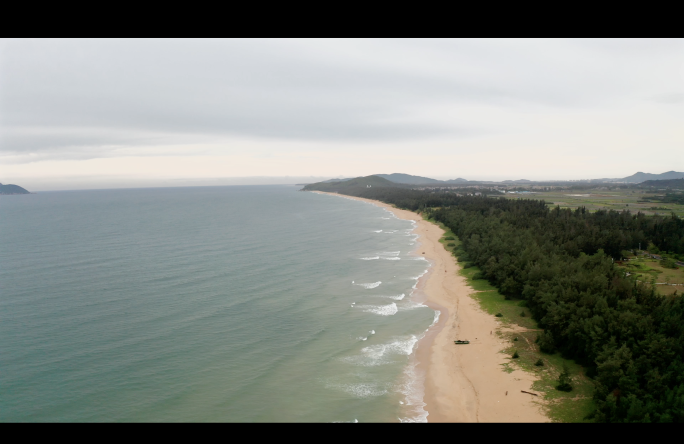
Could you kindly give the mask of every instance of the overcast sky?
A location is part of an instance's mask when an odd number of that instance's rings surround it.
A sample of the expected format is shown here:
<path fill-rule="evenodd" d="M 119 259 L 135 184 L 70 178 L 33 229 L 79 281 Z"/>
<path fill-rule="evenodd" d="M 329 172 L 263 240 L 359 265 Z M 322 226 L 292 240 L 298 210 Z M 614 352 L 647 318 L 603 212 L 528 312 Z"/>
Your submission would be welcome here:
<path fill-rule="evenodd" d="M 187 184 L 266 183 L 303 180 L 304 176 L 337 177 L 399 172 L 438 178 L 495 179 L 578 179 L 628 176 L 638 171 L 657 173 L 672 170 L 684 171 L 684 40 L 0 40 L 0 182 L 18 184 L 32 190 Z"/>

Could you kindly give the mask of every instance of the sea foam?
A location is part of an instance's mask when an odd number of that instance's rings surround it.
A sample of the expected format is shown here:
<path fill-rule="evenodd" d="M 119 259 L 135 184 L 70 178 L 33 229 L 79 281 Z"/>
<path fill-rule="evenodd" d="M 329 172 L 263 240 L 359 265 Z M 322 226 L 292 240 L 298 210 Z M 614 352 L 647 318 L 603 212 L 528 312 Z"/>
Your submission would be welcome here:
<path fill-rule="evenodd" d="M 367 336 L 358 337 L 357 340 L 366 341 L 370 338 L 370 336 L 374 335 L 375 334 L 375 330 L 371 330 Z"/>
<path fill-rule="evenodd" d="M 400 422 L 427 422 L 428 413 L 425 409 L 424 394 L 424 378 L 420 371 L 415 361 L 404 368 L 403 377 L 403 383 L 398 385 L 397 390 L 405 396 L 405 401 L 399 403 L 405 406 L 402 410 L 406 412 L 406 416 L 398 418 Z"/>
<path fill-rule="evenodd" d="M 390 386 L 387 384 L 381 384 L 369 382 L 365 382 L 363 383 L 349 383 L 347 384 L 331 383 L 326 384 L 326 387 L 341 390 L 357 398 L 365 398 L 381 396 L 387 393 Z M 355 422 L 359 422 L 356 419 Z"/>
<path fill-rule="evenodd" d="M 439 310 L 435 310 L 434 318 L 432 324 L 429 326 L 431 327 L 435 325 L 439 320 L 441 313 L 441 311 Z"/>
<path fill-rule="evenodd" d="M 411 301 L 407 301 L 406 303 L 402 304 L 400 308 L 402 311 L 411 310 L 418 308 L 428 307 L 427 306 L 419 302 Z"/>
<path fill-rule="evenodd" d="M 402 355 L 407 356 L 411 354 L 415 345 L 419 339 L 419 336 L 412 335 L 405 339 L 396 339 L 388 343 L 368 346 L 361 349 L 362 354 L 371 359 L 378 360 L 389 357 L 393 355 Z"/>
<path fill-rule="evenodd" d="M 360 398 L 364 398 L 381 396 L 387 393 L 387 389 L 382 387 L 380 384 L 370 383 L 356 383 L 354 384 L 345 384 L 339 387 L 346 392 L 356 397 Z"/>
<path fill-rule="evenodd" d="M 428 272 L 427 268 L 424 272 L 417 276 L 410 278 L 417 281 L 422 277 Z"/>
<path fill-rule="evenodd" d="M 366 289 L 372 289 L 377 287 L 381 285 L 382 282 L 380 281 L 373 283 L 367 283 L 353 284 L 359 286 L 360 286 Z"/>
<path fill-rule="evenodd" d="M 396 303 L 392 303 L 387 305 L 360 305 L 356 307 L 363 309 L 364 312 L 372 313 L 383 316 L 390 316 L 395 314 L 399 311 Z"/>

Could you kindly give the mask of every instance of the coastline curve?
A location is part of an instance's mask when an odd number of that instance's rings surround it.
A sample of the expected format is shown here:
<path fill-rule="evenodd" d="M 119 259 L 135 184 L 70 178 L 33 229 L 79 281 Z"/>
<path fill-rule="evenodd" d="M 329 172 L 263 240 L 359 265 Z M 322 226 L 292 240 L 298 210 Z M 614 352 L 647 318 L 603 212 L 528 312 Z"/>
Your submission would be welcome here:
<path fill-rule="evenodd" d="M 366 202 L 390 211 L 398 218 L 415 222 L 413 232 L 418 236 L 414 254 L 429 261 L 431 265 L 427 272 L 417 281 L 417 293 L 426 299 L 422 303 L 440 313 L 438 320 L 426 332 L 416 346 L 412 364 L 424 378 L 423 397 L 428 422 L 550 422 L 542 410 L 543 404 L 524 395 L 520 390 L 528 390 L 537 378 L 523 370 L 504 371 L 503 367 L 508 361 L 506 355 L 501 352 L 507 347 L 500 337 L 493 333 L 502 326 L 498 320 L 481 309 L 476 301 L 470 296 L 474 291 L 459 273 L 460 267 L 455 259 L 439 242 L 444 232 L 439 226 L 423 219 L 420 215 L 411 211 L 399 209 L 380 201 L 327 192 L 313 191 L 318 194 L 326 194 Z M 454 346 L 453 340 L 464 338 L 470 339 L 470 346 Z"/>

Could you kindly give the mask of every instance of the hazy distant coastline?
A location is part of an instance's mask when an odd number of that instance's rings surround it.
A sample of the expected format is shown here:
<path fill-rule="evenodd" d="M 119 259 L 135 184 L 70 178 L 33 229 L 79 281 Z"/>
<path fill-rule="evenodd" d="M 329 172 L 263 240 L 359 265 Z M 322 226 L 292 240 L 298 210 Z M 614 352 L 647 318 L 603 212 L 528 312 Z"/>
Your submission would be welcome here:
<path fill-rule="evenodd" d="M 21 186 L 10 184 L 5 185 L 0 183 L 0 195 L 13 195 L 32 194 Z"/>

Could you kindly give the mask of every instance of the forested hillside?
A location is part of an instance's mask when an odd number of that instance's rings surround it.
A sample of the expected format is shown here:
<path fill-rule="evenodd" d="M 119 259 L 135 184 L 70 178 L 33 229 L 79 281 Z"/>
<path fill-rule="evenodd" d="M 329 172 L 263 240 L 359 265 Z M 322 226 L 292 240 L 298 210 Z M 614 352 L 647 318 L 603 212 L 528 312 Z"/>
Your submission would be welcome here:
<path fill-rule="evenodd" d="M 378 176 L 366 176 L 343 181 L 327 182 L 322 182 L 306 185 L 302 190 L 309 191 L 342 192 L 343 194 L 346 190 L 363 189 L 377 187 L 382 187 L 386 188 L 393 187 L 400 187 L 404 185 L 395 183 Z"/>
<path fill-rule="evenodd" d="M 490 281 L 506 298 L 523 299 L 544 332 L 539 341 L 543 352 L 558 352 L 581 363 L 595 382 L 596 421 L 605 422 L 684 422 L 684 302 L 679 294 L 666 297 L 659 295 L 651 285 L 637 281 L 612 263 L 623 255 L 623 251 L 654 243 L 660 250 L 684 254 L 684 221 L 676 217 L 652 217 L 624 212 L 549 209 L 542 200 L 512 200 L 390 188 L 357 188 L 340 189 L 341 193 L 381 200 L 406 209 L 423 211 L 452 230 L 461 240 L 464 253 L 461 259 L 480 268 L 482 277 Z"/>
<path fill-rule="evenodd" d="M 4 185 L 0 183 L 0 195 L 26 194 L 30 194 L 30 192 L 23 188 L 19 186 L 12 184 L 10 184 Z"/>

